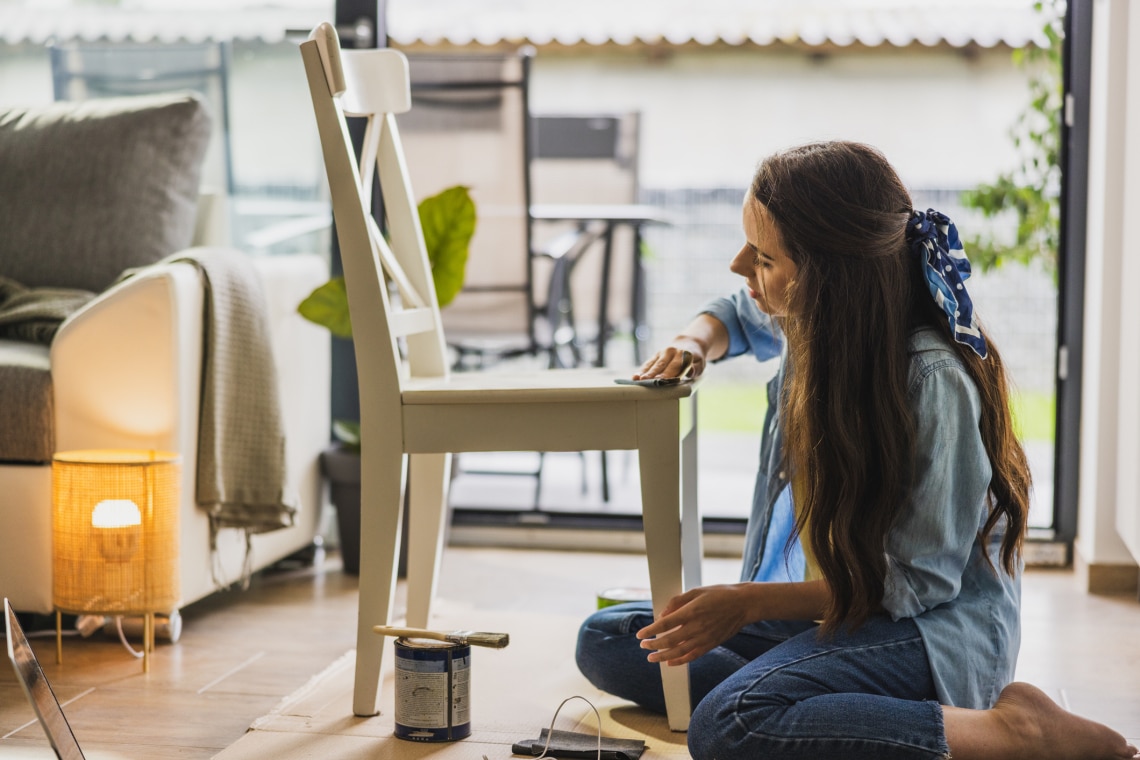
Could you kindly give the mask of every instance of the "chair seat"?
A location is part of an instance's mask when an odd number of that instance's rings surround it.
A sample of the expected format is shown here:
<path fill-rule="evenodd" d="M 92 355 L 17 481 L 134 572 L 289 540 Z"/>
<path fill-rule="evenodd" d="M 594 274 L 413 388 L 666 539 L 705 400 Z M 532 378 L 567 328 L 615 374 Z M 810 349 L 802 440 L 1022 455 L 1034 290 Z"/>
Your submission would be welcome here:
<path fill-rule="evenodd" d="M 510 374 L 496 372 L 480 373 L 458 373 L 450 379 L 408 384 L 416 390 L 405 390 L 402 395 L 404 446 L 407 453 L 451 453 L 499 451 L 544 451 L 632 450 L 642 448 L 640 424 L 645 413 L 667 415 L 688 407 L 677 402 L 692 395 L 701 381 L 657 388 L 614 384 L 619 373 L 606 369 L 569 369 Z"/>
<path fill-rule="evenodd" d="M 614 383 L 616 379 L 629 376 L 629 372 L 605 368 L 582 368 L 507 372 L 456 373 L 447 378 L 414 378 L 405 382 L 402 397 L 404 405 L 458 404 L 573 403 L 607 401 L 624 402 L 675 399 L 691 396 L 693 383 L 652 388 Z"/>

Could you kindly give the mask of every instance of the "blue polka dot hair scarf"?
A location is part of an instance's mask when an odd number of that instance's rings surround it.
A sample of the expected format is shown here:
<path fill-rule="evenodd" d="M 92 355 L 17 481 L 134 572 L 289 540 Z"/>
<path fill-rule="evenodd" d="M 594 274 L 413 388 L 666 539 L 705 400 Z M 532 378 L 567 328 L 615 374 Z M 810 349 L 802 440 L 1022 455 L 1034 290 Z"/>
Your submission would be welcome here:
<path fill-rule="evenodd" d="M 981 358 L 987 358 L 987 344 L 974 318 L 972 301 L 963 283 L 971 276 L 971 267 L 960 241 L 956 227 L 946 215 L 929 208 L 926 212 L 913 211 L 906 232 L 906 239 L 913 253 L 922 258 L 925 280 L 936 303 L 946 315 L 955 341 L 967 345 Z"/>

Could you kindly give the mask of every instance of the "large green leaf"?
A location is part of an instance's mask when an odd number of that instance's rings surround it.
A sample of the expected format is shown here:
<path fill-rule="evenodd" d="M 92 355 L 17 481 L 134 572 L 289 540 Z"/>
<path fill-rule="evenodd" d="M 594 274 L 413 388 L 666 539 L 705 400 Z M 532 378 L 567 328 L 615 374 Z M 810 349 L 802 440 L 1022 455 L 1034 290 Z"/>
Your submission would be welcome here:
<path fill-rule="evenodd" d="M 450 303 L 463 287 L 469 244 L 475 230 L 476 222 L 475 205 L 469 194 L 469 187 L 455 186 L 422 200 L 418 207 L 420 219 L 439 304 L 441 308 Z"/>
<path fill-rule="evenodd" d="M 315 289 L 298 307 L 298 312 L 307 319 L 330 330 L 334 335 L 344 338 L 351 338 L 352 332 L 345 281 L 343 277 L 336 277 Z"/>
<path fill-rule="evenodd" d="M 984 272 L 1007 261 L 1030 262 L 1039 261 L 1056 279 L 1060 229 L 1059 191 L 1061 180 L 1060 154 L 1061 138 L 1061 117 L 1064 101 L 1062 67 L 1064 0 L 1038 0 L 1033 4 L 1041 18 L 1048 45 L 1029 44 L 1013 52 L 1014 62 L 1029 71 L 1029 100 L 1010 132 L 1021 165 L 962 194 L 962 203 L 967 208 L 980 210 L 985 218 L 1008 218 L 1016 223 L 1016 239 L 1010 240 L 1001 234 L 1005 226 L 980 226 L 981 233 L 964 241 L 972 261 Z"/>
<path fill-rule="evenodd" d="M 443 307 L 450 303 L 463 286 L 469 244 L 475 230 L 476 218 L 475 206 L 466 186 L 455 186 L 423 200 L 418 208 L 439 305 Z M 298 306 L 298 312 L 307 319 L 328 329 L 337 337 L 352 338 L 352 330 L 344 278 L 337 276 L 315 290 Z"/>
<path fill-rule="evenodd" d="M 333 434 L 336 440 L 340 442 L 346 450 L 359 452 L 361 449 L 361 426 L 358 421 L 339 419 L 334 419 L 332 426 Z"/>

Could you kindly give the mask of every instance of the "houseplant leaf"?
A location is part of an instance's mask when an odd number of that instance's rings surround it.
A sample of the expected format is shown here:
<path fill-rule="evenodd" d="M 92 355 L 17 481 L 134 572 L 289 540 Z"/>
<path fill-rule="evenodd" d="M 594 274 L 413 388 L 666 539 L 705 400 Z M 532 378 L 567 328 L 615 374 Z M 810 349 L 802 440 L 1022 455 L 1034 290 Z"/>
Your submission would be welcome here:
<path fill-rule="evenodd" d="M 335 335 L 342 338 L 351 338 L 352 332 L 345 281 L 343 277 L 335 277 L 317 288 L 298 306 L 298 312 L 307 319 L 330 330 Z"/>
<path fill-rule="evenodd" d="M 983 272 L 1010 260 L 1028 264 L 1037 260 L 1056 278 L 1058 274 L 1058 251 L 1060 243 L 1061 115 L 1064 111 L 1063 46 L 1064 0 L 1039 0 L 1033 4 L 1043 21 L 1042 32 L 1049 43 L 1045 46 L 1029 45 L 1013 52 L 1014 63 L 1029 69 L 1030 100 L 1009 134 L 1022 159 L 1019 167 L 1001 174 L 992 183 L 983 183 L 961 195 L 965 208 L 980 210 L 985 218 L 1007 216 L 1016 222 L 1015 239 L 995 235 L 991 229 L 983 227 L 982 233 L 964 241 L 972 258 Z"/>
<path fill-rule="evenodd" d="M 361 449 L 360 432 L 361 424 L 357 421 L 341 419 L 333 419 L 332 429 L 335 439 L 342 443 L 347 450 L 359 452 Z"/>
<path fill-rule="evenodd" d="M 449 304 L 463 287 L 469 244 L 475 230 L 476 222 L 475 205 L 469 194 L 469 187 L 455 186 L 422 200 L 418 207 L 419 215 L 440 308 Z"/>

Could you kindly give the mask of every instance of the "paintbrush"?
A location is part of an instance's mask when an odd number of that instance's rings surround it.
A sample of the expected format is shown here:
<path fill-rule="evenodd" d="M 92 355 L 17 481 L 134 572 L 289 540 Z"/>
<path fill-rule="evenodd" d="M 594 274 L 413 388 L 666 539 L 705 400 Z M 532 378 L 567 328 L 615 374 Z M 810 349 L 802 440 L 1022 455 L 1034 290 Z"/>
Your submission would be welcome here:
<path fill-rule="evenodd" d="M 509 644 L 509 634 L 499 633 L 464 631 L 441 632 L 415 628 L 409 628 L 377 625 L 372 627 L 374 632 L 385 636 L 417 638 L 422 638 L 448 642 L 460 645 L 471 645 L 495 648 L 503 648 Z"/>

